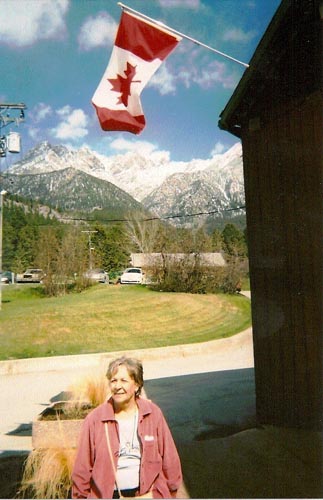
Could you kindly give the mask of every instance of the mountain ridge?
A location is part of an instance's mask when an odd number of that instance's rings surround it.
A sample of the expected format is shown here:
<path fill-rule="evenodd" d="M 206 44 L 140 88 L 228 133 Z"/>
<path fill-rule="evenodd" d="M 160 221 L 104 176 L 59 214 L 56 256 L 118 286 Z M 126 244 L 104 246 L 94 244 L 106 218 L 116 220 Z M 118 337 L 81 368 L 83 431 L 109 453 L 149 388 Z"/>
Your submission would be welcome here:
<path fill-rule="evenodd" d="M 71 167 L 65 167 L 67 168 L 44 173 L 12 174 L 3 180 L 3 186 L 15 194 L 45 203 L 54 208 L 65 211 L 91 212 L 95 210 L 110 209 L 114 215 L 123 215 L 128 211 L 143 211 L 143 206 L 129 195 L 110 182 L 102 180 Z"/>
<path fill-rule="evenodd" d="M 243 209 L 237 208 L 244 205 L 244 186 L 241 143 L 237 143 L 223 154 L 214 156 L 209 159 L 194 159 L 188 162 L 174 162 L 169 160 L 167 154 L 153 152 L 149 158 L 134 151 L 109 157 L 105 157 L 84 147 L 74 151 L 62 145 L 53 146 L 47 142 L 43 142 L 27 152 L 24 158 L 10 167 L 7 172 L 15 178 L 20 190 L 19 194 L 30 196 L 32 192 L 28 187 L 27 178 L 25 189 L 17 180 L 19 176 L 39 175 L 39 178 L 34 178 L 34 190 L 44 189 L 44 183 L 49 182 L 47 197 L 53 200 L 53 186 L 58 183 L 57 172 L 67 183 L 67 169 L 71 169 L 68 175 L 73 176 L 76 185 L 83 185 L 80 177 L 77 182 L 76 172 L 80 172 L 91 177 L 94 184 L 90 187 L 88 182 L 83 179 L 83 183 L 89 190 L 87 196 L 83 196 L 79 188 L 75 187 L 72 194 L 68 196 L 68 188 L 64 191 L 69 201 L 60 200 L 64 207 L 68 204 L 79 209 L 81 202 L 85 204 L 86 210 L 90 209 L 90 202 L 99 207 L 104 197 L 96 182 L 103 182 L 101 189 L 108 189 L 112 197 L 120 198 L 120 191 L 114 191 L 113 185 L 138 203 L 136 210 L 142 205 L 151 212 L 160 217 L 168 217 L 174 214 L 188 214 L 196 212 L 218 212 L 223 215 L 226 211 L 237 210 L 237 214 L 244 214 Z M 133 202 L 128 199 L 129 209 L 134 209 Z M 173 220 L 175 224 L 187 223 L 183 220 Z M 79 201 L 72 198 L 78 195 Z M 56 196 L 55 203 L 59 202 Z M 123 203 L 127 203 L 124 198 Z"/>

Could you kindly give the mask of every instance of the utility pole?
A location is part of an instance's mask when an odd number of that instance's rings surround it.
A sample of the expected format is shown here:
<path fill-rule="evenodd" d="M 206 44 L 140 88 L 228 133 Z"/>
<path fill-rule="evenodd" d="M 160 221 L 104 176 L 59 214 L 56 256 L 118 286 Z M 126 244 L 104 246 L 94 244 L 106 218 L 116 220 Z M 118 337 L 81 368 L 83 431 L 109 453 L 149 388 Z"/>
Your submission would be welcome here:
<path fill-rule="evenodd" d="M 8 151 L 11 153 L 20 153 L 20 138 L 19 134 L 10 132 L 8 137 L 2 134 L 2 128 L 12 124 L 18 125 L 25 120 L 25 113 L 26 105 L 23 103 L 0 103 L 0 158 L 6 156 Z"/>
<path fill-rule="evenodd" d="M 8 137 L 4 136 L 1 129 L 11 124 L 18 125 L 25 120 L 25 115 L 24 111 L 27 106 L 23 103 L 0 103 L 0 158 L 6 157 L 7 153 L 20 153 L 20 134 L 13 132 L 9 132 Z M 3 198 L 7 193 L 0 184 L 0 311 L 2 308 L 2 252 L 3 230 Z M 0 169 L 0 182 L 2 177 Z"/>
<path fill-rule="evenodd" d="M 1 190 L 0 193 L 0 311 L 2 308 L 2 280 L 1 282 L 2 274 L 2 238 L 3 218 L 3 197 L 8 193 L 4 190 Z"/>
<path fill-rule="evenodd" d="M 95 230 L 83 230 L 82 233 L 86 233 L 88 234 L 89 248 L 89 270 L 92 270 L 92 251 L 94 248 L 92 247 L 91 240 L 91 234 L 99 232 Z"/>

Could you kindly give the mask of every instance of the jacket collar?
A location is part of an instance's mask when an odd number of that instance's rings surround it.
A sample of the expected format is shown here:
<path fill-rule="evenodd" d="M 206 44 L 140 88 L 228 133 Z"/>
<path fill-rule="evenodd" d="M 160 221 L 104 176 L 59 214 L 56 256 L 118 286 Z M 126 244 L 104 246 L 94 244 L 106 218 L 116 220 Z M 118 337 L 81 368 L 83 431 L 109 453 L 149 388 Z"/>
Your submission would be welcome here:
<path fill-rule="evenodd" d="M 112 398 L 109 398 L 101 407 L 101 419 L 102 421 L 111 420 L 115 420 L 115 416 L 112 402 Z M 150 413 L 151 413 L 152 409 L 151 408 L 151 401 L 146 399 L 139 397 L 135 400 L 138 406 L 139 412 L 139 420 L 146 415 Z"/>

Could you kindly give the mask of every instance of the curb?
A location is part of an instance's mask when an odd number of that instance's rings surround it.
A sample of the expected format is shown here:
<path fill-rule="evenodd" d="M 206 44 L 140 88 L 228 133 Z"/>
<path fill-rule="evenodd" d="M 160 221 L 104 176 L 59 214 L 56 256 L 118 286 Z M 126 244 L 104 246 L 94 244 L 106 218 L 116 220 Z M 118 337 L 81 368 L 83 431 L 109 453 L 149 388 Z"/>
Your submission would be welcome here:
<path fill-rule="evenodd" d="M 81 368 L 88 368 L 100 366 L 105 369 L 109 362 L 114 359 L 123 355 L 138 358 L 143 362 L 178 357 L 187 357 L 202 354 L 208 354 L 225 349 L 229 346 L 239 348 L 243 345 L 248 338 L 252 339 L 252 329 L 251 327 L 246 330 L 230 337 L 201 343 L 155 348 L 118 351 L 92 354 L 59 356 L 53 357 L 32 358 L 0 361 L 0 375 L 16 375 L 26 373 L 56 371 Z"/>

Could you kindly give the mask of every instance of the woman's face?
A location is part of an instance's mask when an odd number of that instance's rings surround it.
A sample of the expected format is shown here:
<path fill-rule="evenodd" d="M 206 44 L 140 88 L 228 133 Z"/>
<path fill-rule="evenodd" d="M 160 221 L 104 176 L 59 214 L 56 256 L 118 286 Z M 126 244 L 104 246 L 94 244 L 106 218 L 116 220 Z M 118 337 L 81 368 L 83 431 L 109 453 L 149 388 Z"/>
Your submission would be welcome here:
<path fill-rule="evenodd" d="M 125 365 L 120 365 L 117 370 L 112 376 L 109 382 L 110 389 L 112 394 L 112 397 L 115 407 L 119 408 L 123 408 L 128 406 L 132 404 L 135 400 L 135 396 L 136 392 L 139 388 L 138 384 L 134 380 L 129 374 L 127 369 Z"/>

